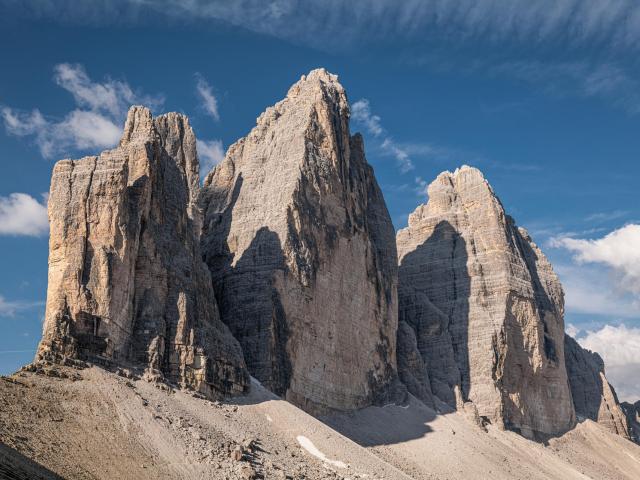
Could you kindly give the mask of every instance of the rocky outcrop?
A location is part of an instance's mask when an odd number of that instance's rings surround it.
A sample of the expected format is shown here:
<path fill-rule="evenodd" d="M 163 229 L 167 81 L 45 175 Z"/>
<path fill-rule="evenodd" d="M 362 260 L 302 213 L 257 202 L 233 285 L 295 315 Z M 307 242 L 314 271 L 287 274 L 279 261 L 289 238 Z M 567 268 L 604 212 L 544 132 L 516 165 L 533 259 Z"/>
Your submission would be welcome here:
<path fill-rule="evenodd" d="M 224 160 L 206 177 L 202 200 L 205 210 L 202 245 L 210 269 L 223 320 L 241 343 L 250 373 L 273 391 L 310 411 L 355 409 L 385 399 L 396 379 L 397 269 L 393 227 L 372 170 L 365 160 L 362 138 L 349 132 L 349 107 L 344 90 L 335 76 L 322 69 L 313 71 L 291 87 L 285 99 L 263 112 L 250 134 L 230 147 Z"/>
<path fill-rule="evenodd" d="M 622 402 L 620 405 L 624 412 L 626 416 L 627 422 L 629 429 L 629 435 L 633 441 L 640 444 L 640 401 L 634 403 L 626 402 Z"/>
<path fill-rule="evenodd" d="M 133 106 L 128 115 L 123 136 L 118 147 L 96 156 L 58 162 L 54 168 L 48 205 L 50 228 L 49 275 L 44 333 L 36 358 L 61 361 L 66 357 L 145 367 L 147 375 L 166 378 L 211 396 L 244 391 L 249 382 L 239 345 L 219 318 L 208 270 L 201 258 L 199 242 L 201 217 L 197 207 L 199 191 L 199 168 L 194 134 L 186 117 L 172 112 L 153 119 L 149 109 Z"/>
<path fill-rule="evenodd" d="M 582 348 L 571 336 L 565 334 L 565 361 L 575 409 L 578 420 L 585 419 L 590 419 L 600 424 L 612 432 L 631 440 L 631 433 L 627 416 L 619 403 L 614 389 L 608 382 L 605 376 L 604 362 L 598 354 Z"/>
<path fill-rule="evenodd" d="M 575 418 L 564 360 L 563 290 L 549 263 L 527 233 L 505 214 L 503 207 L 480 171 L 465 166 L 453 173 L 443 172 L 428 188 L 429 201 L 409 216 L 409 227 L 399 231 L 397 235 L 399 265 L 399 321 L 401 334 L 408 324 L 414 333 L 416 346 L 424 363 L 422 395 L 430 389 L 435 396 L 455 407 L 471 400 L 483 420 L 517 431 L 528 437 L 542 437 L 562 432 L 574 426 Z M 418 362 L 410 361 L 412 378 L 420 379 L 416 373 Z M 412 336 L 402 333 L 398 341 L 408 338 L 413 342 Z M 399 345 L 399 352 L 411 348 Z M 404 379 L 408 373 L 401 369 L 400 374 Z M 416 389 L 409 384 L 410 391 L 416 394 Z M 398 359 L 400 366 L 407 362 Z"/>

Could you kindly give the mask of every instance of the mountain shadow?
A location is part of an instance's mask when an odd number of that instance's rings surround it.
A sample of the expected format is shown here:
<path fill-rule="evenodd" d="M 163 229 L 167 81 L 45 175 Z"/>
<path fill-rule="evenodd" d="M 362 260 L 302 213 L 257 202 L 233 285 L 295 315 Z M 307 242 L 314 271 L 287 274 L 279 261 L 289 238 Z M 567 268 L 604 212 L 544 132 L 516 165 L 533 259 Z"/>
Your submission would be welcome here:
<path fill-rule="evenodd" d="M 65 480 L 60 476 L 0 441 L 0 479 L 13 480 Z"/>
<path fill-rule="evenodd" d="M 425 401 L 425 392 L 429 392 L 455 409 L 457 400 L 467 400 L 470 386 L 468 342 L 470 279 L 467 267 L 468 258 L 465 239 L 446 221 L 440 221 L 427 240 L 402 258 L 399 268 L 399 333 L 409 325 L 415 337 L 415 348 L 419 354 L 418 361 L 408 362 L 406 358 L 399 357 L 399 373 L 403 380 L 417 379 L 417 382 L 407 382 L 410 392 Z M 405 354 L 413 349 L 406 343 L 410 335 L 399 335 L 398 351 Z"/>
<path fill-rule="evenodd" d="M 232 256 L 228 255 L 222 276 L 213 281 L 222 320 L 226 323 L 234 337 L 240 342 L 249 372 L 267 388 L 277 394 L 284 397 L 289 386 L 291 373 L 291 366 L 287 351 L 287 342 L 289 334 L 285 312 L 280 300 L 279 294 L 274 284 L 277 271 L 286 272 L 285 260 L 278 235 L 266 227 L 262 227 L 256 233 L 253 239 L 238 261 L 234 263 Z"/>
<path fill-rule="evenodd" d="M 437 412 L 451 412 L 456 406 L 456 398 L 461 395 L 466 399 L 469 388 L 468 330 L 470 282 L 467 266 L 466 242 L 448 221 L 440 221 L 425 241 L 403 257 L 399 266 L 398 300 L 399 306 L 398 351 L 398 374 L 412 395 L 421 401 L 410 399 L 407 405 L 389 405 L 382 407 L 371 407 L 355 412 L 326 416 L 321 419 L 330 426 L 364 447 L 396 444 L 423 437 L 433 430 L 428 424 L 435 419 Z"/>

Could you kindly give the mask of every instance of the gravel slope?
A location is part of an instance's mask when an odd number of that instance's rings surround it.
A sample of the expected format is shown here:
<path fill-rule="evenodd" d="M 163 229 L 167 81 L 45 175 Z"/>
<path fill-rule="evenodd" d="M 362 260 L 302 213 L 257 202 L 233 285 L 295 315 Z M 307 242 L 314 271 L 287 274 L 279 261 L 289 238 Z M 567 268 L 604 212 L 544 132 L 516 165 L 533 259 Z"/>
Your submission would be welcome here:
<path fill-rule="evenodd" d="M 476 478 L 507 479 L 640 479 L 640 447 L 601 429 L 595 422 L 582 422 L 576 429 L 543 445 L 489 426 L 486 432 L 462 413 L 437 415 L 414 398 L 405 406 L 372 407 L 353 414 L 344 414 L 318 420 L 253 383 L 251 395 L 225 403 L 211 402 L 168 387 L 121 376 L 94 367 L 82 370 L 55 366 L 41 373 L 22 372 L 0 380 L 0 478 L 21 479 L 222 479 L 358 479 L 459 479 Z"/>

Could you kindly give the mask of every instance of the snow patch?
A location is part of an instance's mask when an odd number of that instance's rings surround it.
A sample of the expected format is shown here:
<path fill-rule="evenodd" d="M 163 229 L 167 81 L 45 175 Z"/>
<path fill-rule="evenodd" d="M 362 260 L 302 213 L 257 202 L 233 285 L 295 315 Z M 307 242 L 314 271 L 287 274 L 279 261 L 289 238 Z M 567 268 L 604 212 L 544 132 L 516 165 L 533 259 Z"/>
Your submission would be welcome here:
<path fill-rule="evenodd" d="M 404 409 L 408 409 L 410 406 L 409 404 L 402 406 L 404 405 L 393 404 L 395 403 L 391 403 L 383 406 L 382 408 L 392 407 L 396 407 Z"/>
<path fill-rule="evenodd" d="M 325 454 L 318 450 L 315 446 L 311 440 L 304 436 L 299 435 L 301 436 L 297 436 L 297 440 L 299 443 L 307 452 L 325 462 L 338 468 L 347 468 L 347 466 L 344 462 L 336 460 L 331 460 L 326 457 Z"/>

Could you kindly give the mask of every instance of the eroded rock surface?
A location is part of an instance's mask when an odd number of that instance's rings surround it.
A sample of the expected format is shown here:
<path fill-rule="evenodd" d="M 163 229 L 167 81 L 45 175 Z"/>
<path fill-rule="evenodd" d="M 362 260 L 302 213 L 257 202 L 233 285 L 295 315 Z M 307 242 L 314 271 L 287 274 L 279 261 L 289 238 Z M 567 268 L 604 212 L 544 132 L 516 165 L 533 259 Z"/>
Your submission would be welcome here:
<path fill-rule="evenodd" d="M 452 173 L 444 171 L 428 188 L 428 204 L 419 206 L 409 217 L 409 227 L 398 232 L 400 333 L 407 324 L 415 334 L 415 342 L 424 362 L 428 384 L 423 384 L 422 395 L 429 390 L 443 401 L 459 408 L 467 401 L 472 401 L 480 417 L 529 437 L 555 435 L 574 426 L 575 418 L 564 360 L 563 290 L 549 263 L 525 231 L 516 227 L 480 171 L 466 166 Z M 411 335 L 399 335 L 399 342 Z M 418 362 L 411 361 L 412 372 Z M 403 378 L 408 372 L 401 370 L 400 374 Z M 399 352 L 407 348 L 399 345 Z"/>
<path fill-rule="evenodd" d="M 223 320 L 241 343 L 249 371 L 268 388 L 309 411 L 353 409 L 385 399 L 396 379 L 397 273 L 394 230 L 372 170 L 365 160 L 361 136 L 350 136 L 348 100 L 336 77 L 322 69 L 313 71 L 291 87 L 285 99 L 263 112 L 250 134 L 230 147 L 224 160 L 206 178 L 202 201 L 206 211 L 203 229 L 203 252 L 211 272 Z"/>
<path fill-rule="evenodd" d="M 584 349 L 570 335 L 565 335 L 565 361 L 571 389 L 573 401 L 578 419 L 590 419 L 599 423 L 612 432 L 629 439 L 632 437 L 627 416 L 619 403 L 614 389 L 608 382 L 605 376 L 605 368 L 603 360 L 597 353 Z"/>
<path fill-rule="evenodd" d="M 44 333 L 36 358 L 57 361 L 69 357 L 143 366 L 148 375 L 162 377 L 212 396 L 243 392 L 249 383 L 239 345 L 219 318 L 208 270 L 201 258 L 199 242 L 200 218 L 197 203 L 199 192 L 199 168 L 194 135 L 187 118 L 173 112 L 153 119 L 149 109 L 133 106 L 128 115 L 123 136 L 117 148 L 79 160 L 62 160 L 54 166 L 49 199 L 50 241 L 48 288 Z"/>

